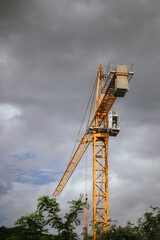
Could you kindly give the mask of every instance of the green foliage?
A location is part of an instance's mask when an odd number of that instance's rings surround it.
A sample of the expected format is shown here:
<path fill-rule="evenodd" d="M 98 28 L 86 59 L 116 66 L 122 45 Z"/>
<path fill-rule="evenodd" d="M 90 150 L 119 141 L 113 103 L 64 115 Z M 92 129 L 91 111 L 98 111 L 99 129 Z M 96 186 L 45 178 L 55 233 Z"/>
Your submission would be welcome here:
<path fill-rule="evenodd" d="M 59 217 L 57 213 L 60 212 L 60 208 L 58 203 L 57 203 L 55 198 L 50 200 L 48 196 L 44 196 L 38 199 L 38 204 L 37 211 L 45 213 L 47 220 L 47 224 L 48 224 L 53 228 L 57 229 L 58 233 L 57 238 L 54 239 L 58 239 L 69 240 L 71 239 L 74 240 L 78 239 L 78 235 L 74 232 L 76 226 L 80 225 L 80 221 L 78 217 L 78 214 L 82 212 L 84 208 L 85 202 L 82 202 L 82 196 L 76 201 L 68 202 L 71 204 L 69 213 L 66 213 L 64 217 L 65 221 L 63 222 L 62 218 Z"/>
<path fill-rule="evenodd" d="M 106 232 L 100 231 L 100 228 L 98 227 L 96 232 L 97 232 L 96 240 L 160 240 L 160 208 L 158 207 L 150 207 L 151 211 L 145 213 L 143 218 L 139 218 L 137 221 L 137 225 L 135 225 L 129 222 L 127 224 L 125 227 L 118 226 L 110 221 L 109 226 L 109 230 Z"/>
<path fill-rule="evenodd" d="M 144 215 L 144 218 L 139 218 L 137 222 L 138 224 L 137 230 L 142 237 L 141 239 L 144 240 L 160 240 L 160 208 L 158 207 L 152 207 L 152 206 L 150 207 L 151 211 L 150 212 L 146 212 Z"/>
<path fill-rule="evenodd" d="M 82 202 L 82 196 L 76 201 L 70 202 L 69 212 L 64 215 L 64 220 L 60 217 L 58 215 L 60 211 L 60 207 L 55 198 L 51 199 L 47 196 L 43 196 L 38 199 L 37 212 L 21 217 L 14 223 L 19 226 L 11 229 L 13 230 L 11 232 L 9 228 L 1 227 L 0 230 L 0 240 L 57 240 L 77 240 L 79 236 L 75 232 L 75 228 L 81 223 L 77 215 L 82 212 L 84 208 L 85 202 Z M 49 235 L 47 227 L 50 227 L 57 230 L 58 234 L 56 235 Z"/>
<path fill-rule="evenodd" d="M 107 232 L 102 234 L 102 235 L 97 236 L 97 240 L 105 239 L 108 240 L 141 240 L 141 239 L 135 230 L 134 227 L 128 226 L 123 227 L 119 226 L 112 226 Z"/>
<path fill-rule="evenodd" d="M 79 240 L 77 233 L 75 232 L 76 226 L 80 225 L 80 221 L 77 215 L 82 212 L 86 203 L 82 201 L 82 195 L 78 200 L 69 202 L 69 212 L 65 214 L 63 219 L 58 215 L 60 212 L 60 206 L 57 202 L 55 198 L 51 199 L 47 196 L 44 196 L 38 199 L 37 212 L 21 217 L 14 223 L 18 226 L 12 228 L 0 227 L 0 240 L 65 240 Z M 109 220 L 109 229 L 106 233 L 102 229 L 100 224 L 96 224 L 96 240 L 160 240 L 160 207 L 150 207 L 150 211 L 145 213 L 143 218 L 138 218 L 136 226 L 130 222 L 127 223 L 125 227 L 118 226 L 116 221 Z M 48 227 L 54 228 L 58 233 L 55 235 L 48 234 Z M 92 236 L 88 234 L 85 235 L 85 240 L 91 240 Z"/>
<path fill-rule="evenodd" d="M 46 223 L 50 225 L 53 228 L 58 229 L 56 230 L 60 231 L 62 223 L 62 219 L 58 216 L 58 214 L 60 211 L 59 203 L 57 203 L 55 198 L 51 199 L 50 200 L 49 196 L 43 196 L 38 199 L 37 211 L 41 214 L 43 213 L 47 214 L 47 218 Z"/>
<path fill-rule="evenodd" d="M 46 234 L 40 233 L 35 234 L 28 229 L 28 232 L 27 230 L 23 228 L 18 226 L 11 228 L 7 228 L 3 226 L 1 227 L 0 228 L 0 240 L 53 240 L 55 239 L 53 235 Z"/>
<path fill-rule="evenodd" d="M 15 224 L 21 226 L 24 232 L 25 233 L 33 235 L 42 234 L 48 232 L 48 230 L 44 228 L 46 225 L 46 220 L 44 220 L 44 216 L 40 213 L 34 212 L 36 213 L 33 213 L 29 215 L 23 216 L 16 221 Z"/>
<path fill-rule="evenodd" d="M 20 239 L 20 234 L 22 230 L 22 228 L 20 227 L 7 228 L 3 226 L 1 227 L 0 228 L 0 239 L 3 240 L 7 240 L 5 239 L 10 240 L 16 240 Z"/>

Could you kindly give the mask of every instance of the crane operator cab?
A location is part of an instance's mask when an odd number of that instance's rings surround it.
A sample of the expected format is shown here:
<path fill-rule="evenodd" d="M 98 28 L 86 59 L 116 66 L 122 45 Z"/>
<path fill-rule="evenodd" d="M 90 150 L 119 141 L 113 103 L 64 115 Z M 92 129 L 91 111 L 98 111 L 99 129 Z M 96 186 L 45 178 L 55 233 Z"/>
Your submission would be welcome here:
<path fill-rule="evenodd" d="M 115 136 L 119 133 L 120 129 L 120 125 L 119 116 L 118 116 L 116 111 L 110 111 L 108 115 L 108 131 L 110 136 Z"/>

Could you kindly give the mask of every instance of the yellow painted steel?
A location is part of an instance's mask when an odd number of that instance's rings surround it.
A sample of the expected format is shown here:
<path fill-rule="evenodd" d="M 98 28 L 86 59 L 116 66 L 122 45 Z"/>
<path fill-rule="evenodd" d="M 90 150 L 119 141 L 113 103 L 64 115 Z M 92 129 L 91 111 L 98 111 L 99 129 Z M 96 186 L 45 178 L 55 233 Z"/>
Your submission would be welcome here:
<path fill-rule="evenodd" d="M 72 174 L 77 165 L 85 152 L 91 142 L 93 136 L 85 134 L 81 140 L 81 141 L 79 145 L 70 162 L 66 170 L 57 187 L 54 193 L 53 192 L 53 196 L 58 196 L 61 192 L 65 186 Z"/>
<path fill-rule="evenodd" d="M 96 129 L 96 130 L 89 134 L 86 132 L 82 138 L 79 145 L 76 150 L 68 166 L 53 195 L 58 196 L 61 192 L 65 186 L 79 162 L 88 147 L 91 142 L 93 142 L 93 239 L 96 240 L 96 224 L 100 225 L 105 232 L 108 228 L 108 221 L 109 217 L 108 204 L 108 144 L 109 134 L 102 130 L 100 133 L 97 129 L 100 128 L 103 129 L 107 128 L 107 122 L 106 118 L 112 106 L 116 99 L 114 95 L 114 82 L 117 75 L 128 75 L 128 79 L 130 80 L 133 74 L 131 71 L 130 75 L 126 72 L 127 73 L 111 72 L 107 73 L 108 78 L 104 84 L 104 70 L 101 64 L 98 69 L 97 78 L 97 84 L 95 104 L 95 109 L 94 116 L 88 128 Z M 104 85 L 107 83 L 109 85 Z M 105 86 L 106 88 L 104 92 Z"/>
<path fill-rule="evenodd" d="M 100 65 L 97 73 L 97 87 L 96 94 L 95 109 L 95 114 L 96 112 L 96 111 L 100 103 L 100 100 L 101 102 L 103 97 L 102 90 L 104 85 L 103 82 L 103 78 L 101 72 L 103 68 L 102 65 Z"/>
<path fill-rule="evenodd" d="M 105 231 L 108 229 L 108 221 L 109 217 L 108 208 L 108 140 L 109 134 L 107 133 L 95 133 L 97 132 L 93 133 L 93 239 L 97 238 L 96 237 L 96 226 L 98 223 L 98 227 Z"/>

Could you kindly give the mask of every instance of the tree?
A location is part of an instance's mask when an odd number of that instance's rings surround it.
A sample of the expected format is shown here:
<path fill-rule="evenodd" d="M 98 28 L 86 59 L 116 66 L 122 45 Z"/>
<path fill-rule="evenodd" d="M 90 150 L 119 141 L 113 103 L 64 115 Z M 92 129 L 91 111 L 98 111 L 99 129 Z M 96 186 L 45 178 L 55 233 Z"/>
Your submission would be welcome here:
<path fill-rule="evenodd" d="M 98 235 L 96 239 L 99 240 L 103 240 L 101 239 L 106 240 L 142 240 L 140 235 L 138 234 L 137 233 L 134 226 L 126 224 L 128 225 L 124 227 L 120 226 L 113 225 L 107 232 L 102 234 L 103 235 L 99 234 Z"/>
<path fill-rule="evenodd" d="M 160 240 L 160 208 L 158 207 L 150 207 L 152 211 L 144 213 L 144 217 L 137 220 L 137 225 L 133 224 L 129 222 L 127 223 L 126 227 L 118 226 L 114 223 L 114 225 L 112 221 L 109 222 L 109 230 L 106 232 L 102 231 L 98 226 L 97 229 L 97 235 L 96 240 L 145 240 Z"/>
<path fill-rule="evenodd" d="M 160 240 L 160 208 L 158 207 L 154 207 L 150 206 L 151 211 L 147 212 L 144 214 L 144 218 L 139 218 L 137 222 L 138 223 L 137 230 L 142 237 L 142 240 Z"/>
<path fill-rule="evenodd" d="M 76 201 L 68 202 L 71 204 L 69 213 L 66 213 L 64 217 L 65 221 L 63 222 L 62 218 L 59 217 L 58 214 L 60 212 L 60 208 L 58 203 L 57 203 L 55 198 L 51 199 L 47 196 L 44 196 L 38 199 L 38 204 L 37 211 L 40 213 L 45 213 L 45 214 L 47 218 L 47 224 L 48 224 L 53 228 L 57 229 L 58 233 L 57 238 L 55 239 L 72 240 L 77 240 L 78 238 L 77 232 L 76 234 L 75 231 L 75 226 L 76 226 L 80 225 L 80 221 L 78 217 L 78 214 L 82 212 L 83 212 L 84 206 L 87 203 L 83 202 L 82 201 L 82 196 Z"/>
<path fill-rule="evenodd" d="M 45 235 L 48 231 L 49 230 L 45 228 L 47 224 L 46 220 L 44 218 L 43 214 L 41 213 L 36 212 L 25 216 L 23 216 L 16 221 L 15 224 L 22 228 L 21 229 L 20 239 L 24 239 L 26 240 L 31 239 L 36 240 L 37 238 L 40 239 Z M 42 239 L 46 239 L 44 238 L 42 238 Z"/>
<path fill-rule="evenodd" d="M 11 240 L 11 239 L 15 240 L 19 240 L 20 238 L 21 233 L 22 229 L 22 228 L 18 226 L 17 228 L 17 226 L 12 228 L 8 228 L 4 226 L 1 226 L 0 229 L 0 239 L 3 240 Z"/>
<path fill-rule="evenodd" d="M 82 212 L 84 208 L 83 207 L 86 203 L 82 201 L 82 196 L 76 201 L 68 202 L 70 203 L 69 212 L 70 213 L 66 213 L 64 217 L 65 221 L 58 215 L 60 211 L 60 207 L 55 198 L 51 199 L 47 196 L 43 196 L 38 199 L 38 203 L 36 212 L 25 216 L 23 216 L 16 221 L 15 224 L 19 226 L 21 229 L 19 236 L 15 235 L 16 236 L 10 236 L 14 239 L 21 239 L 27 240 L 32 239 L 48 240 L 52 239 L 57 240 L 55 239 L 62 240 L 60 239 L 67 240 L 77 240 L 78 236 L 76 232 L 75 231 L 75 227 L 79 225 L 80 221 L 78 217 L 78 214 Z M 57 235 L 47 235 L 48 231 L 47 227 L 50 227 L 56 229 L 58 233 Z"/>
<path fill-rule="evenodd" d="M 57 229 L 59 233 L 60 231 L 62 226 L 62 220 L 58 215 L 58 214 L 60 211 L 59 202 L 58 204 L 55 198 L 51 199 L 50 200 L 49 196 L 43 196 L 38 199 L 37 212 L 41 213 L 39 214 L 45 213 L 45 216 L 47 213 L 47 215 L 46 223 L 50 225 L 51 227 Z"/>

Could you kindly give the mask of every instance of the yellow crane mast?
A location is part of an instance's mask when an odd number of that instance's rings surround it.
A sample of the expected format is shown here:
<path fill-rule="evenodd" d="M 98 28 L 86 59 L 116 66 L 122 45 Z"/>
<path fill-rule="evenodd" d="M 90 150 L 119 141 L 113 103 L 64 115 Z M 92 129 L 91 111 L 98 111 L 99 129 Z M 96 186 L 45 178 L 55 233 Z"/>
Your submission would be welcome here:
<path fill-rule="evenodd" d="M 110 64 L 106 67 L 100 65 L 98 70 L 97 77 L 97 83 L 95 105 L 94 116 L 86 130 L 86 131 L 80 142 L 69 163 L 67 168 L 56 189 L 53 194 L 53 196 L 58 196 L 61 192 L 65 186 L 83 155 L 88 147 L 90 143 L 93 143 L 93 239 L 95 240 L 95 226 L 97 223 L 106 231 L 108 228 L 108 221 L 109 217 L 108 206 L 108 142 L 109 136 L 116 136 L 120 129 L 119 122 L 119 118 L 115 110 L 109 113 L 110 110 L 117 97 L 124 97 L 125 93 L 129 90 L 128 83 L 131 79 L 134 73 L 132 64 L 129 68 L 127 65 L 115 65 L 113 69 Z"/>

